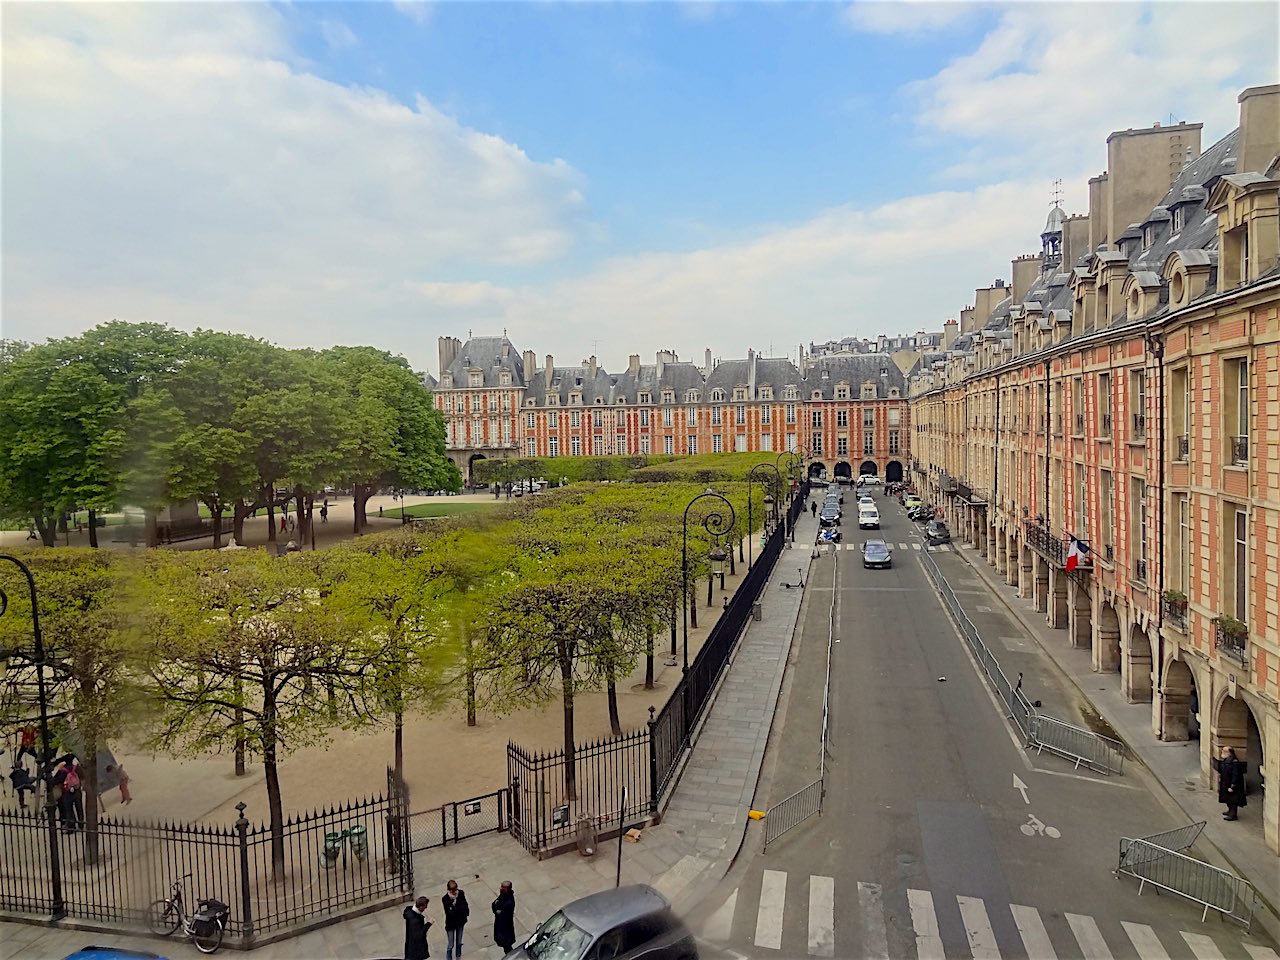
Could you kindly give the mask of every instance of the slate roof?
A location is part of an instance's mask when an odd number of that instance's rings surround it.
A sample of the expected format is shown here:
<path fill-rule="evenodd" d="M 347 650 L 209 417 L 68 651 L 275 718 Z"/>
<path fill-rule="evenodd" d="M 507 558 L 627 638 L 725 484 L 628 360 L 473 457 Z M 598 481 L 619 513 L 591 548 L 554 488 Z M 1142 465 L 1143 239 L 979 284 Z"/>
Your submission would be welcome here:
<path fill-rule="evenodd" d="M 505 336 L 497 337 L 471 337 L 463 344 L 447 371 L 452 375 L 454 388 L 466 388 L 469 384 L 468 373 L 477 368 L 483 373 L 483 386 L 487 388 L 500 386 L 500 371 L 506 369 L 512 373 L 512 386 L 524 386 L 523 365 L 520 353 Z"/>
<path fill-rule="evenodd" d="M 891 357 L 885 354 L 868 354 L 849 356 L 815 357 L 806 365 L 805 378 L 801 386 L 801 397 L 806 400 L 812 398 L 814 391 L 820 391 L 823 399 L 834 399 L 836 384 L 845 383 L 850 387 L 850 396 L 854 399 L 860 398 L 862 384 L 870 380 L 877 385 L 877 397 L 883 399 L 888 397 L 890 388 L 897 387 L 901 396 L 906 396 L 906 381 L 901 371 Z"/>
<path fill-rule="evenodd" d="M 734 387 L 751 385 L 751 365 L 755 365 L 754 394 L 748 393 L 748 400 L 760 400 L 760 387 L 767 386 L 771 388 L 774 399 L 781 399 L 787 386 L 793 386 L 800 390 L 803 382 L 799 369 L 787 358 L 755 358 L 723 360 L 716 364 L 706 379 L 706 393 L 709 398 L 714 389 L 722 389 L 727 399 L 732 399 Z"/>

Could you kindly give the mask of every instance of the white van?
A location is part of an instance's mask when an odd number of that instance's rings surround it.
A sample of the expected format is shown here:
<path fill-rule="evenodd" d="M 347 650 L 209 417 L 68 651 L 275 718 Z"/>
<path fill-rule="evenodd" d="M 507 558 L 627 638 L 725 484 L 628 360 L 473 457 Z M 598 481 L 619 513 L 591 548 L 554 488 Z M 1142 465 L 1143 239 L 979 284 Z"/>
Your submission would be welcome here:
<path fill-rule="evenodd" d="M 858 519 L 860 529 L 879 529 L 880 525 L 880 520 L 877 508 L 873 505 L 860 505 Z"/>

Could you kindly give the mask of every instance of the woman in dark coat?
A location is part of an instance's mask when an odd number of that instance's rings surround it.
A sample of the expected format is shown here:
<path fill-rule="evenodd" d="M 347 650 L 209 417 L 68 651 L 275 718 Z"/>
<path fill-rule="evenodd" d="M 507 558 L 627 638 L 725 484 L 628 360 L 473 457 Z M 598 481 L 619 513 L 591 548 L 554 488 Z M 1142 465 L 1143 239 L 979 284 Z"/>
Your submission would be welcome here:
<path fill-rule="evenodd" d="M 1237 758 L 1232 747 L 1223 746 L 1221 752 L 1221 758 L 1215 764 L 1219 776 L 1218 791 L 1219 802 L 1225 804 L 1227 809 L 1223 816 L 1225 820 L 1233 821 L 1238 819 L 1237 812 L 1238 807 L 1246 805 L 1244 766 Z"/>
<path fill-rule="evenodd" d="M 499 896 L 493 901 L 491 909 L 494 915 L 494 922 L 493 941 L 505 952 L 510 952 L 515 942 L 514 920 L 515 900 L 511 881 L 503 881 L 500 886 Z"/>
<path fill-rule="evenodd" d="M 418 897 L 414 905 L 405 907 L 403 914 L 405 921 L 405 941 L 404 954 L 405 960 L 426 960 L 430 957 L 427 941 L 427 932 L 432 923 L 425 914 L 430 900 L 425 897 Z"/>

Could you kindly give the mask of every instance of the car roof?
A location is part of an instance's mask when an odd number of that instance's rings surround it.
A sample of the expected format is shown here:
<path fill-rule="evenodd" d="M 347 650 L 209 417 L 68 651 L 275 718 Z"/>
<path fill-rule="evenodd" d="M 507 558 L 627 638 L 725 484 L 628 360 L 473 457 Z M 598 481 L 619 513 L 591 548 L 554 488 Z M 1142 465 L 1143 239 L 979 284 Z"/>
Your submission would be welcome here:
<path fill-rule="evenodd" d="M 127 948 L 106 946 L 91 946 L 82 947 L 79 951 L 68 956 L 65 960 L 164 960 L 166 959 L 155 953 Z"/>
<path fill-rule="evenodd" d="M 602 891 L 574 901 L 560 909 L 575 924 L 593 935 L 604 932 L 622 923 L 668 909 L 669 903 L 658 891 L 646 885 L 637 884 Z"/>
<path fill-rule="evenodd" d="M 869 548 L 879 548 L 888 549 L 888 545 L 884 540 L 878 539 L 871 539 L 864 542 L 864 549 Z"/>

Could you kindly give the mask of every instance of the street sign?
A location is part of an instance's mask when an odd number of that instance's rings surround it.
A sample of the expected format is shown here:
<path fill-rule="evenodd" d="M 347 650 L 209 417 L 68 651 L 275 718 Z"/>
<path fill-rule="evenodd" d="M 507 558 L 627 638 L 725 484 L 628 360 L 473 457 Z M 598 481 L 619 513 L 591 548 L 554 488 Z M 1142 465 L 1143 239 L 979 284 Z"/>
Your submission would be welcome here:
<path fill-rule="evenodd" d="M 554 807 L 551 812 L 551 818 L 552 826 L 563 826 L 567 824 L 569 820 L 569 805 L 565 805 Z"/>
<path fill-rule="evenodd" d="M 481 801 L 472 801 L 464 803 L 463 808 L 464 816 L 468 816 L 477 814 L 481 812 Z"/>

